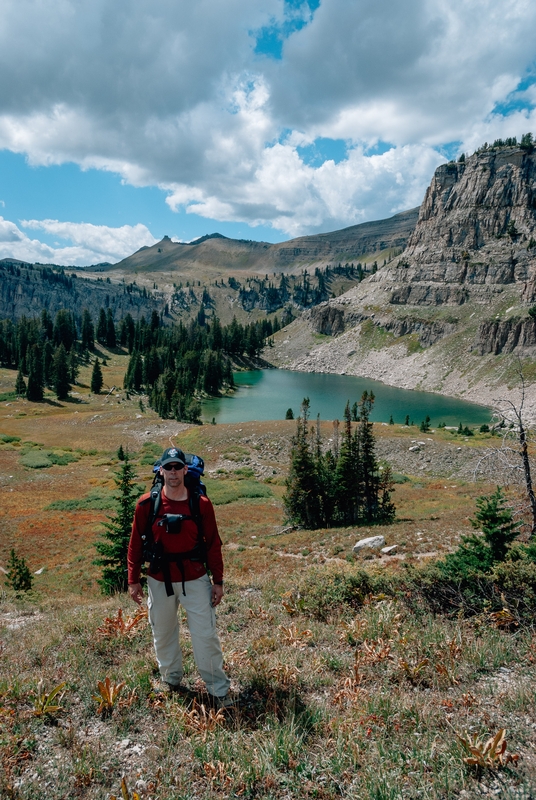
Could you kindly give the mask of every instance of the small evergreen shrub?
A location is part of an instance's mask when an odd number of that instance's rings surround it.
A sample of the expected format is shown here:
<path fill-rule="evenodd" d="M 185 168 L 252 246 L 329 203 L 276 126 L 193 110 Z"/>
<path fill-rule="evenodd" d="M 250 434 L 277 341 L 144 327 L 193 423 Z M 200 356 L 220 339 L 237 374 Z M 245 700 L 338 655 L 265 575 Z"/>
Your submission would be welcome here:
<path fill-rule="evenodd" d="M 501 562 L 505 560 L 509 547 L 518 534 L 520 522 L 513 521 L 513 510 L 505 505 L 506 499 L 501 488 L 497 487 L 496 491 L 491 496 L 482 496 L 477 499 L 477 511 L 474 519 L 469 520 L 473 527 L 482 533 L 463 536 L 461 543 L 455 552 L 447 555 L 444 561 L 439 563 L 440 569 L 448 576 L 455 578 L 469 578 L 473 575 L 480 573 L 488 573 L 497 562 Z"/>
<path fill-rule="evenodd" d="M 14 549 L 11 549 L 7 567 L 6 584 L 16 592 L 26 592 L 32 590 L 33 577 L 24 558 L 17 555 Z"/>

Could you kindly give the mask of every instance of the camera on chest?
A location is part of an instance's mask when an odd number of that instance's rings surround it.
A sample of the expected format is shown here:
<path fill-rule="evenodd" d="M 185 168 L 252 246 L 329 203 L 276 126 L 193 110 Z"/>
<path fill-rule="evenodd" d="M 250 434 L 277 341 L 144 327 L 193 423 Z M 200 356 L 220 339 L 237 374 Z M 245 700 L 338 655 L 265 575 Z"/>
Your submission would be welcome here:
<path fill-rule="evenodd" d="M 167 532 L 171 534 L 178 534 L 180 533 L 183 521 L 193 518 L 189 515 L 177 514 L 166 514 L 158 521 L 158 526 L 165 527 Z"/>

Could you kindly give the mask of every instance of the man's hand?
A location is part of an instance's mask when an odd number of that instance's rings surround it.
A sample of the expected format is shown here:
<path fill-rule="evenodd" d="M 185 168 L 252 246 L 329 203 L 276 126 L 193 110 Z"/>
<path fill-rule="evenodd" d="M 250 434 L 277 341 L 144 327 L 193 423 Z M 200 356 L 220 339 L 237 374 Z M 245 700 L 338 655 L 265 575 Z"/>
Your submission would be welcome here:
<path fill-rule="evenodd" d="M 217 606 L 221 601 L 223 597 L 224 591 L 223 586 L 219 585 L 212 585 L 211 598 L 211 602 L 213 607 Z"/>
<path fill-rule="evenodd" d="M 141 583 L 135 583 L 137 584 L 132 584 L 128 586 L 128 591 L 130 596 L 138 606 L 142 604 L 144 597 L 143 589 Z"/>

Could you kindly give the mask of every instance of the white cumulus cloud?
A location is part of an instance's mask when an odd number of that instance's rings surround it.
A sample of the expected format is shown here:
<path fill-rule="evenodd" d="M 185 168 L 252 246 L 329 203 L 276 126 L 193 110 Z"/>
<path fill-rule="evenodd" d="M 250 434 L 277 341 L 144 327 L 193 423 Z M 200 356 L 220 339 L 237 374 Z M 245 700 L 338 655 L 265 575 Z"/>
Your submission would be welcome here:
<path fill-rule="evenodd" d="M 156 240 L 144 225 L 130 226 L 126 225 L 118 228 L 81 223 L 60 222 L 56 220 L 35 220 L 21 221 L 21 227 L 33 230 L 39 230 L 65 241 L 49 245 L 37 239 L 32 239 L 14 223 L 0 217 L 0 258 L 13 258 L 30 262 L 51 263 L 70 266 L 84 266 L 107 261 L 113 263 L 131 254 L 142 246 L 155 244 Z"/>
<path fill-rule="evenodd" d="M 0 147 L 26 154 L 32 165 L 71 163 L 115 172 L 136 186 L 157 185 L 168 194 L 168 205 L 210 218 L 271 225 L 291 235 L 335 228 L 418 204 L 445 145 L 458 141 L 466 150 L 498 135 L 518 135 L 534 127 L 534 85 L 518 88 L 529 75 L 535 56 L 536 4 L 521 0 L 472 0 L 405 0 L 325 0 L 311 13 L 308 4 L 288 4 L 281 0 L 84 0 L 3 0 L 0 17 Z M 345 140 L 348 154 L 342 161 L 309 162 L 298 147 L 322 137 Z M 72 247 L 105 254 L 120 252 L 131 234 L 119 234 L 116 248 L 102 229 L 102 239 L 70 229 Z M 279 32 L 283 41 L 280 59 L 256 53 L 256 37 L 267 27 Z M 305 24 L 289 34 L 285 26 L 299 17 Z M 392 148 L 380 155 L 371 154 L 377 142 Z M 32 228 L 51 233 L 43 221 Z M 514 98 L 507 112 L 496 109 Z"/>

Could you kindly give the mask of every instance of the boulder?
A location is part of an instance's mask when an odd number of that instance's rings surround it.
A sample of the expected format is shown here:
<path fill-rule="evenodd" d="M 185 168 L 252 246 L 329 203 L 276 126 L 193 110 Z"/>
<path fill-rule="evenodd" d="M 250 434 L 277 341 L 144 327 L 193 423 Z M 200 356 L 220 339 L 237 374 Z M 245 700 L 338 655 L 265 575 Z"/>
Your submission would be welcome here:
<path fill-rule="evenodd" d="M 391 555 L 395 553 L 398 548 L 398 544 L 394 544 L 394 545 L 383 547 L 380 552 L 384 555 Z"/>
<path fill-rule="evenodd" d="M 353 548 L 353 553 L 358 553 L 365 549 L 371 549 L 375 550 L 379 549 L 385 545 L 385 538 L 381 534 L 376 536 L 368 537 L 358 541 Z"/>

